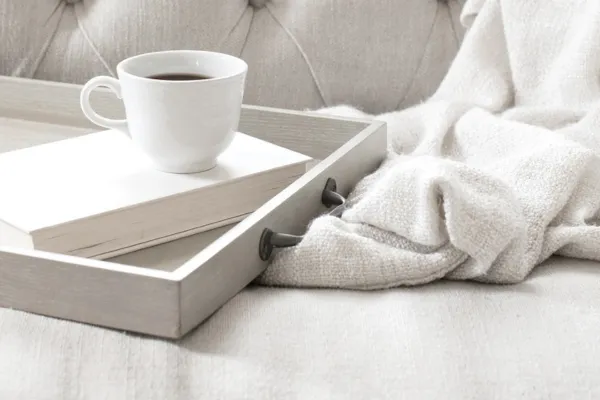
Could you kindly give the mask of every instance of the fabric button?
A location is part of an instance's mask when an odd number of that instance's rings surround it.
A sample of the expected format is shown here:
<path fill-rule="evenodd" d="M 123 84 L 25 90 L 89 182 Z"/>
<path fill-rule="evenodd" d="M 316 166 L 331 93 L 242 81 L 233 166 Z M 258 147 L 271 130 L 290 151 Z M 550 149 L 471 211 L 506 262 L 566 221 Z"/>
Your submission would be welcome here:
<path fill-rule="evenodd" d="M 268 0 L 249 0 L 249 5 L 255 8 L 259 9 L 264 7 L 267 1 Z"/>

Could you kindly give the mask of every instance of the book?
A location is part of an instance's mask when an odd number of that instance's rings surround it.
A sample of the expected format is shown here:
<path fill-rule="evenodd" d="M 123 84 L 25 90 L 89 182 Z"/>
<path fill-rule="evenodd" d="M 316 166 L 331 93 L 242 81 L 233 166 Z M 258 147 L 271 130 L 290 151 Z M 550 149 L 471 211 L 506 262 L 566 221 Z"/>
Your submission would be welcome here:
<path fill-rule="evenodd" d="M 103 259 L 126 253 L 237 222 L 254 211 L 306 172 L 310 157 L 239 132 L 228 149 L 219 157 L 217 167 L 204 172 L 191 174 L 172 174 L 156 170 L 148 159 L 126 135 L 111 129 L 68 139 L 0 154 L 0 246 L 12 246 L 99 259 Z"/>

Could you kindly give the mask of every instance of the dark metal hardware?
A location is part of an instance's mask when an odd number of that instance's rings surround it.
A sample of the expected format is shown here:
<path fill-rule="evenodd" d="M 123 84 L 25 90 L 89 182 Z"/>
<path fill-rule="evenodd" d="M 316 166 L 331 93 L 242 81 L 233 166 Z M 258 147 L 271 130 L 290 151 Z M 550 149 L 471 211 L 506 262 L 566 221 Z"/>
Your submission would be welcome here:
<path fill-rule="evenodd" d="M 268 228 L 264 228 L 259 243 L 259 255 L 261 260 L 265 261 L 269 259 L 274 249 L 279 248 L 292 247 L 302 242 L 303 236 L 276 232 Z M 342 214 L 346 201 L 345 197 L 336 191 L 337 187 L 336 180 L 329 177 L 322 192 L 321 199 L 322 204 L 328 208 L 337 206 L 327 214 L 338 217 Z"/>

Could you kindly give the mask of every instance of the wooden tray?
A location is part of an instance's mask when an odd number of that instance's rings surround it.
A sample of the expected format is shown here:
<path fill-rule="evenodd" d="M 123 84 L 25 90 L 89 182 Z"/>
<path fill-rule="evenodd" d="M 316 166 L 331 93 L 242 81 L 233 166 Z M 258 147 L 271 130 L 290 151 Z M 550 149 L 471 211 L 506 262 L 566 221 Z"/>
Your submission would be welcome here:
<path fill-rule="evenodd" d="M 241 222 L 102 261 L 59 254 L 13 248 L 0 248 L 0 306 L 64 319 L 168 338 L 180 338 L 202 322 L 256 278 L 269 264 L 259 255 L 259 243 L 264 230 L 301 235 L 312 218 L 328 209 L 321 202 L 322 192 L 329 178 L 335 179 L 338 192 L 344 195 L 364 176 L 375 170 L 386 155 L 386 127 L 385 123 L 324 116 L 319 114 L 244 105 L 239 131 L 313 157 L 317 162 L 302 176 Z M 0 152 L 22 148 L 85 134 L 100 130 L 84 117 L 79 107 L 79 85 L 16 78 L 0 77 Z M 107 91 L 99 90 L 92 97 L 93 106 L 104 115 L 115 118 L 123 118 L 122 103 Z"/>

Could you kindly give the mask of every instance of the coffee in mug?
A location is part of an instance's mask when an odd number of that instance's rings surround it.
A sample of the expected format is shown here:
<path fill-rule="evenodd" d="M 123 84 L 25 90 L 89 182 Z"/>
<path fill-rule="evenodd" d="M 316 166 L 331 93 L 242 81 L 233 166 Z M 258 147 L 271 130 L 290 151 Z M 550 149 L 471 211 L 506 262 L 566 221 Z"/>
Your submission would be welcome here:
<path fill-rule="evenodd" d="M 212 77 L 204 75 L 197 74 L 181 73 L 165 73 L 159 74 L 149 76 L 148 78 L 153 79 L 165 80 L 184 81 L 191 81 L 196 80 L 211 79 Z"/>
<path fill-rule="evenodd" d="M 83 86 L 80 98 L 81 108 L 88 119 L 99 126 L 120 131 L 130 136 L 135 145 L 146 154 L 158 170 L 173 173 L 194 173 L 209 170 L 216 166 L 218 156 L 229 147 L 237 130 L 241 112 L 245 81 L 248 65 L 242 60 L 233 56 L 216 52 L 188 50 L 176 50 L 141 54 L 121 61 L 116 67 L 118 79 L 107 76 L 94 77 Z M 97 114 L 90 104 L 89 98 L 92 91 L 101 86 L 108 87 L 124 102 L 125 120 L 110 119 Z"/>

